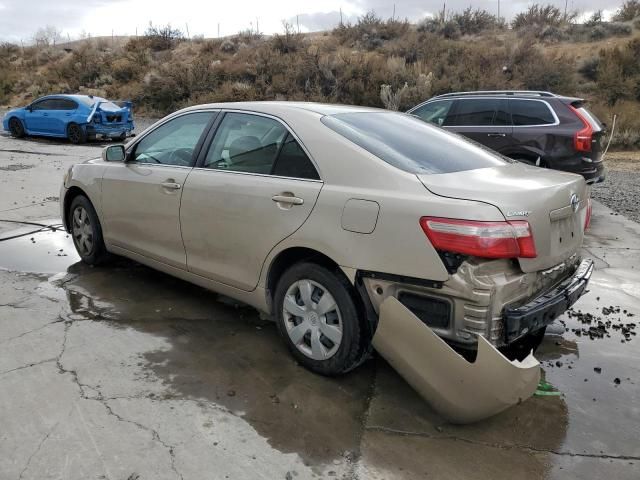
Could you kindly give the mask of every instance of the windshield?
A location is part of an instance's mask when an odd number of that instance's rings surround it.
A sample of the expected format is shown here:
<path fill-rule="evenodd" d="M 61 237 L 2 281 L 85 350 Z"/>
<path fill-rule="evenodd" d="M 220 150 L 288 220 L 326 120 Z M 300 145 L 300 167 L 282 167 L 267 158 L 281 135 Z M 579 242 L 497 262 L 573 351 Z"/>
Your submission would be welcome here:
<path fill-rule="evenodd" d="M 430 125 L 409 115 L 392 112 L 359 112 L 337 114 L 323 117 L 321 121 L 328 127 L 391 165 L 411 173 L 424 174 L 448 173 L 503 165 L 507 163 L 496 153 L 483 148 L 443 129 Z"/>

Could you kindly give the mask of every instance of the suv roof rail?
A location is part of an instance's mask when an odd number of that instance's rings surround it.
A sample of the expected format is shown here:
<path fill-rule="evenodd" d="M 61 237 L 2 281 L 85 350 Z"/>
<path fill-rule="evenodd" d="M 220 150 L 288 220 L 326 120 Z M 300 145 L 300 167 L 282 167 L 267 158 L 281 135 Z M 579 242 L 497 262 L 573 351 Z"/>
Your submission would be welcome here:
<path fill-rule="evenodd" d="M 494 95 L 513 95 L 528 96 L 551 97 L 556 97 L 557 95 L 553 93 L 546 91 L 522 90 L 488 90 L 486 91 L 479 91 L 457 92 L 453 92 L 440 95 L 436 96 L 436 98 L 442 98 L 458 96 L 471 96 Z"/>

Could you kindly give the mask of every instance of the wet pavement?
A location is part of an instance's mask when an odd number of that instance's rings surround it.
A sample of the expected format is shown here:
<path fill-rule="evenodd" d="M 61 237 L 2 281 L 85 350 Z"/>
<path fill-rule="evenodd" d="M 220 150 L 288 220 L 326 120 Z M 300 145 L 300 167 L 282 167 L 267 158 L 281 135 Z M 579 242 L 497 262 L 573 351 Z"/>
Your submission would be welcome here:
<path fill-rule="evenodd" d="M 314 375 L 294 363 L 273 325 L 246 306 L 123 259 L 95 269 L 79 262 L 69 236 L 59 229 L 30 233 L 40 227 L 0 222 L 0 238 L 29 234 L 0 243 L 0 479 L 297 479 L 316 478 L 383 479 L 453 478 L 468 479 L 557 478 L 640 479 L 640 345 L 635 324 L 640 320 L 640 226 L 596 203 L 592 227 L 583 252 L 597 261 L 589 292 L 550 329 L 538 354 L 546 380 L 557 394 L 536 396 L 489 420 L 466 426 L 454 426 L 440 419 L 382 359 L 376 357 L 345 377 L 331 379 Z M 0 172 L 0 182 L 18 196 L 23 192 L 12 185 L 25 186 L 24 200 L 43 187 L 57 190 L 58 179 L 31 179 L 28 172 L 49 170 L 58 157 L 53 154 L 49 165 Z M 3 193 L 0 204 L 0 219 L 36 219 L 45 226 L 58 224 L 55 202 L 29 205 L 14 210 Z M 0 139 L 0 167 L 26 160 L 8 160 Z M 27 144 L 58 152 L 59 145 Z M 85 145 L 79 152 L 100 151 Z"/>

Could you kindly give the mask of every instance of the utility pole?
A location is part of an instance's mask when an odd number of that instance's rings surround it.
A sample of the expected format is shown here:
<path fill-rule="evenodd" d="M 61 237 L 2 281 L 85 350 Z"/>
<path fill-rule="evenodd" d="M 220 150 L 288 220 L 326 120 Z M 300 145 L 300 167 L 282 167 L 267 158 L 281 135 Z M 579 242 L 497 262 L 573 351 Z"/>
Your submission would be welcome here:
<path fill-rule="evenodd" d="M 340 26 L 343 26 L 343 19 L 342 10 L 340 7 Z"/>
<path fill-rule="evenodd" d="M 299 19 L 299 15 L 296 15 L 297 29 L 299 35 L 300 32 Z"/>
<path fill-rule="evenodd" d="M 187 34 L 187 39 L 190 39 L 190 35 L 189 30 L 188 23 L 185 23 L 186 30 Z"/>
<path fill-rule="evenodd" d="M 567 18 L 567 14 L 568 0 L 565 0 L 565 4 L 564 15 L 565 19 Z"/>
<path fill-rule="evenodd" d="M 442 19 L 442 23 L 445 23 L 446 19 L 446 2 L 444 2 L 443 6 Z"/>
<path fill-rule="evenodd" d="M 500 20 L 500 0 L 498 0 L 498 13 L 497 11 L 498 23 Z"/>
<path fill-rule="evenodd" d="M 220 38 L 220 24 L 218 21 L 217 28 L 217 37 Z"/>

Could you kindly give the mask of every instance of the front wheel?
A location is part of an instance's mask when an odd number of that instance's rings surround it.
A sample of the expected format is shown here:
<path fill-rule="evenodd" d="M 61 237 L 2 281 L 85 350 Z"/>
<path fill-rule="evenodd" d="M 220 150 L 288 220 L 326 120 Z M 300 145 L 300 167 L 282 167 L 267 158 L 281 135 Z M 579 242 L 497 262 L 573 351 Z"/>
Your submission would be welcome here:
<path fill-rule="evenodd" d="M 347 279 L 338 272 L 333 272 L 322 266 L 312 263 L 301 263 L 295 265 L 284 273 L 277 284 L 274 301 L 274 307 L 279 330 L 292 354 L 298 362 L 310 370 L 323 375 L 336 375 L 348 372 L 359 364 L 368 350 L 367 340 L 361 328 L 355 293 Z"/>
<path fill-rule="evenodd" d="M 73 199 L 69 210 L 71 231 L 74 245 L 79 255 L 84 262 L 91 265 L 96 265 L 101 263 L 106 260 L 108 255 L 105 247 L 100 223 L 94 208 L 88 198 L 81 194 Z"/>
<path fill-rule="evenodd" d="M 9 124 L 9 130 L 12 136 L 16 138 L 21 138 L 25 136 L 25 131 L 24 127 L 22 123 L 19 119 L 14 117 L 10 119 Z"/>

